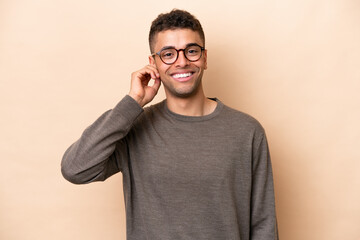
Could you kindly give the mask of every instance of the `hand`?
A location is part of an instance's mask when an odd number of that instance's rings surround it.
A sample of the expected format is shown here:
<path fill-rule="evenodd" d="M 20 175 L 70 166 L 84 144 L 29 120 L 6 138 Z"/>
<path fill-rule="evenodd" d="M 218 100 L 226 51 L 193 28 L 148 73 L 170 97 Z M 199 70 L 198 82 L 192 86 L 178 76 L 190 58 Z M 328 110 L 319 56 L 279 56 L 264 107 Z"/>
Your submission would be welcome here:
<path fill-rule="evenodd" d="M 160 76 L 158 71 L 155 66 L 151 65 L 148 65 L 143 68 L 137 71 L 132 73 L 131 78 L 131 86 L 129 94 L 130 98 L 131 97 L 141 105 L 142 107 L 151 101 L 156 95 L 161 84 Z M 154 80 L 154 84 L 151 86 L 147 85 L 152 78 Z"/>

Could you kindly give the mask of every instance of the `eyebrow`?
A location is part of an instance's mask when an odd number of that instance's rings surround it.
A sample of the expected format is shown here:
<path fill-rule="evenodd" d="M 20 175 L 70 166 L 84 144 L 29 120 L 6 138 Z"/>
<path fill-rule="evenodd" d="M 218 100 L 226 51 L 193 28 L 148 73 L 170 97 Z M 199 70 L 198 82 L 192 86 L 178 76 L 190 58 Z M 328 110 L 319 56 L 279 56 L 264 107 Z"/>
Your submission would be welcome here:
<path fill-rule="evenodd" d="M 159 52 L 164 50 L 171 49 L 176 49 L 175 46 L 163 46 L 165 47 L 161 48 Z M 190 46 L 192 46 L 196 45 L 201 46 L 197 43 L 190 43 L 186 44 L 186 45 L 184 49 Z"/>

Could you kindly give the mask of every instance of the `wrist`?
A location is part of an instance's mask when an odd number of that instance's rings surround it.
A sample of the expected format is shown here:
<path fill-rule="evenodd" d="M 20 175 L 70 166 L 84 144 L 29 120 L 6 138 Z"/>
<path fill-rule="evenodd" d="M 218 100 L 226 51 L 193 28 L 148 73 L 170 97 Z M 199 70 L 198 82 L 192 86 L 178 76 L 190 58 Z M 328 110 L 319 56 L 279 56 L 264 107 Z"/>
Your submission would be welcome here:
<path fill-rule="evenodd" d="M 142 100 L 142 98 L 137 95 L 130 92 L 128 95 L 132 98 L 142 107 L 143 107 Z"/>

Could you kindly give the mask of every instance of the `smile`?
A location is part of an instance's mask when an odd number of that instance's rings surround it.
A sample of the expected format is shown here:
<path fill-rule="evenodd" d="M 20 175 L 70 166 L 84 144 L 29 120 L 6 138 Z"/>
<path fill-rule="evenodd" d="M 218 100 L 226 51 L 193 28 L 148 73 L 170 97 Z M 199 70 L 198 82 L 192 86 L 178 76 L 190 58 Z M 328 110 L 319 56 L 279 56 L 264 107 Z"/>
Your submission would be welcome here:
<path fill-rule="evenodd" d="M 188 73 L 180 73 L 172 75 L 173 78 L 180 79 L 189 77 L 194 74 L 190 72 Z"/>

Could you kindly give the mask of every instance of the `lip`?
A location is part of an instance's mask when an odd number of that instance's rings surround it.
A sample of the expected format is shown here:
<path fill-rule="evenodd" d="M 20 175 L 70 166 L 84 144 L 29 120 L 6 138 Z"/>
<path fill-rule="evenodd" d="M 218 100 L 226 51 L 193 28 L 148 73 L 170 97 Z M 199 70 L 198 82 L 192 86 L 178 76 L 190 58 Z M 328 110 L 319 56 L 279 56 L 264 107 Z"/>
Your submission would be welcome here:
<path fill-rule="evenodd" d="M 192 79 L 192 78 L 194 74 L 194 72 L 192 71 L 182 71 L 180 72 L 175 72 L 170 75 L 172 78 L 173 79 L 176 81 L 181 82 L 186 82 Z M 180 74 L 190 74 L 189 76 L 183 77 L 175 77 L 173 76 L 177 75 Z"/>

